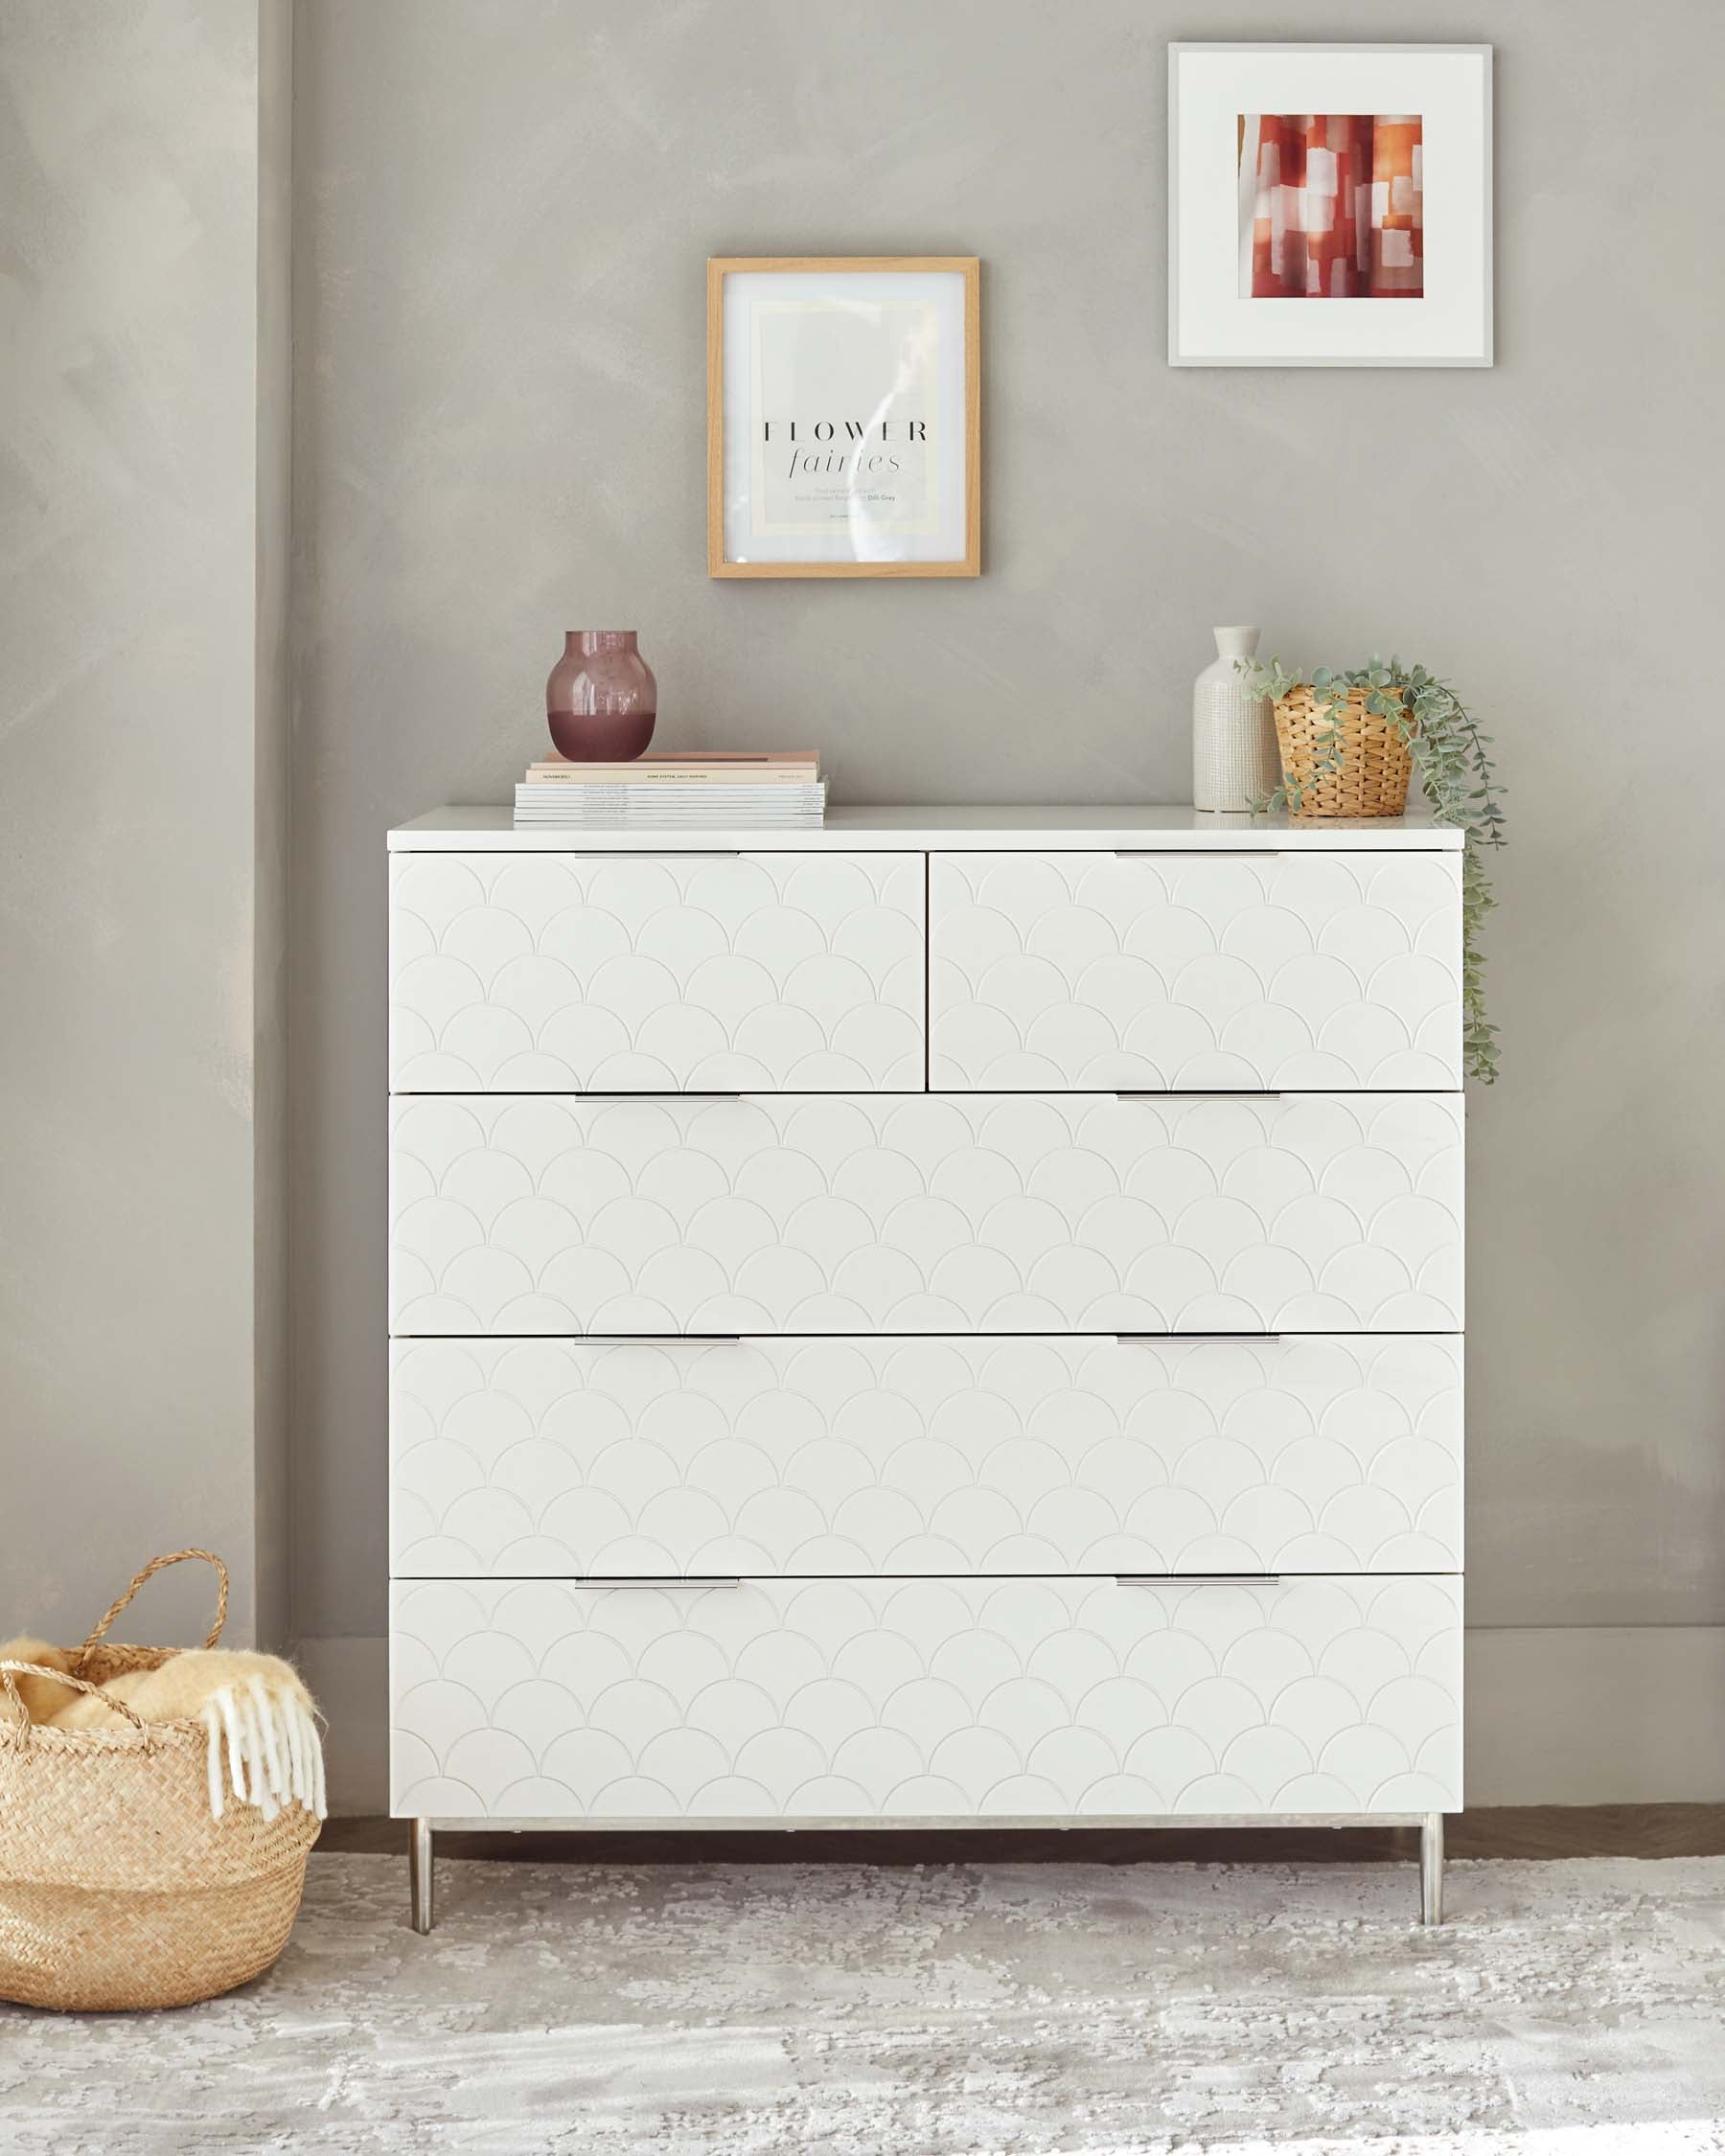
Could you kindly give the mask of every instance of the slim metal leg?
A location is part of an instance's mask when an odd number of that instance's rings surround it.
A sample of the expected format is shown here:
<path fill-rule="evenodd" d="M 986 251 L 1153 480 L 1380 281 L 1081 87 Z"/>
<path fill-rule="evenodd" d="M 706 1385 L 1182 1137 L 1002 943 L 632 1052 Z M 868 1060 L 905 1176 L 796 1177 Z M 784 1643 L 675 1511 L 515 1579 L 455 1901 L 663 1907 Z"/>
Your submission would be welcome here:
<path fill-rule="evenodd" d="M 1442 1813 L 1429 1813 L 1422 1818 L 1420 1853 L 1421 1922 L 1427 1926 L 1441 1925 L 1443 1917 L 1444 1819 Z"/>
<path fill-rule="evenodd" d="M 434 1919 L 433 1872 L 433 1828 L 430 1819 L 415 1818 L 410 1823 L 410 1890 L 412 1929 L 422 1936 L 430 1933 Z"/>

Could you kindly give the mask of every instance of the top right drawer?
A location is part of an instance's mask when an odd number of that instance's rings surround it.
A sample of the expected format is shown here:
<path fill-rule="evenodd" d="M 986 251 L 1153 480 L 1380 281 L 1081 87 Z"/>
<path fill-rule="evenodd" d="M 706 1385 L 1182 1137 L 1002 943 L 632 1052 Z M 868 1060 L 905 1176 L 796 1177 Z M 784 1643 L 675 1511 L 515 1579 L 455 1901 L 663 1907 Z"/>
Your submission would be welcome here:
<path fill-rule="evenodd" d="M 1460 1088 L 1460 853 L 1307 851 L 1255 854 L 1065 852 L 932 854 L 930 863 L 930 1088 L 953 1090 L 1447 1090 Z"/>

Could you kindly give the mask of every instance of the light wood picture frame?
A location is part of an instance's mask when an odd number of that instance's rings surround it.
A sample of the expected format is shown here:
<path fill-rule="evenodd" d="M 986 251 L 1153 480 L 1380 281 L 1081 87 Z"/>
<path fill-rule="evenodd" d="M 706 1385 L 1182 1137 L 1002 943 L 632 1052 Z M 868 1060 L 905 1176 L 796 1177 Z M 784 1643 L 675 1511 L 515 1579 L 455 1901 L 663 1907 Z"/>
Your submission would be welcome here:
<path fill-rule="evenodd" d="M 713 578 L 978 577 L 981 566 L 979 260 L 971 256 L 714 257 L 707 265 L 707 472 L 708 572 Z"/>

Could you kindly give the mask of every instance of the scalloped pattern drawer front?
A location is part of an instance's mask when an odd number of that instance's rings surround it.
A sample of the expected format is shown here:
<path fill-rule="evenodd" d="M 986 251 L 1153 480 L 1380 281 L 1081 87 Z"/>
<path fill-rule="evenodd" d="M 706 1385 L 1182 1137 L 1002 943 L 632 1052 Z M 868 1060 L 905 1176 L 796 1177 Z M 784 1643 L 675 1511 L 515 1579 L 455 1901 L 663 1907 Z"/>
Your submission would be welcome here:
<path fill-rule="evenodd" d="M 400 1583 L 392 1590 L 393 1807 L 397 1813 L 630 1823 L 653 1818 L 717 1820 L 1116 1818 L 1222 1814 L 1425 1812 L 1460 1806 L 1461 1589 L 1455 1578 L 1310 1578 L 1275 1584 L 1122 1584 L 1097 1579 L 747 1581 L 732 1590 L 614 1589 L 550 1581 Z"/>
<path fill-rule="evenodd" d="M 564 1341 L 420 1341 L 396 1344 L 392 1387 L 392 1559 L 398 1576 L 464 1577 L 1269 1571 L 1389 1573 L 1460 1571 L 1461 1559 L 1461 1341 L 1453 1336 L 1156 1343 L 1076 1338 L 769 1340 L 591 1345 Z"/>
<path fill-rule="evenodd" d="M 391 866 L 390 1087 L 397 1091 L 605 1092 L 924 1089 L 925 865 L 923 855 L 611 856 L 561 854 L 396 854 Z"/>
<path fill-rule="evenodd" d="M 931 1085 L 945 1089 L 1457 1089 L 1460 1082 L 1460 911 L 1459 853 L 1293 853 L 1260 858 L 1066 853 L 935 854 L 930 860 Z"/>
<path fill-rule="evenodd" d="M 628 1102 L 463 1095 L 392 1102 L 391 1331 L 408 1335 L 1454 1331 L 1461 1327 L 1461 1096 L 1354 1094 L 1231 1101 L 972 1095 Z"/>

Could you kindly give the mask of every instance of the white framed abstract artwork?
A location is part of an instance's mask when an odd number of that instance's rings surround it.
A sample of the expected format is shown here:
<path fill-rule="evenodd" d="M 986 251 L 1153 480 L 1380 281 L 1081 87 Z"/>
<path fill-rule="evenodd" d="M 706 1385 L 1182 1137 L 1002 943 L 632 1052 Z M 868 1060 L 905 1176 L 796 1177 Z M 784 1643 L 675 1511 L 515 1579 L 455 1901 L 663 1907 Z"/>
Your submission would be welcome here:
<path fill-rule="evenodd" d="M 1492 362 L 1491 48 L 1487 46 L 1174 43 L 1169 50 L 1169 360 L 1177 366 L 1489 366 Z"/>

